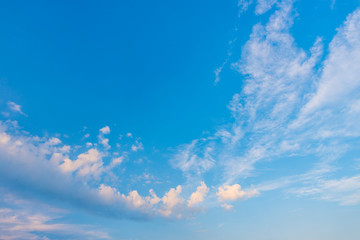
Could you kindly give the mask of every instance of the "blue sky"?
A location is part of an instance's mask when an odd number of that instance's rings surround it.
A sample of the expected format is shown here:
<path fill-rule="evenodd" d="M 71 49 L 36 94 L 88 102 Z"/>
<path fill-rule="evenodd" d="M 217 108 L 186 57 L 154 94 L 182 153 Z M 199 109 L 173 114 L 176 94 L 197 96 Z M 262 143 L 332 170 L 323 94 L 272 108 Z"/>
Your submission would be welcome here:
<path fill-rule="evenodd" d="M 343 1 L 271 0 L 240 0 L 236 1 L 154 1 L 121 1 L 3 2 L 0 11 L 0 202 L 0 239 L 119 239 L 123 240 L 170 239 L 315 239 L 359 239 L 360 190 L 360 2 L 356 0 Z"/>

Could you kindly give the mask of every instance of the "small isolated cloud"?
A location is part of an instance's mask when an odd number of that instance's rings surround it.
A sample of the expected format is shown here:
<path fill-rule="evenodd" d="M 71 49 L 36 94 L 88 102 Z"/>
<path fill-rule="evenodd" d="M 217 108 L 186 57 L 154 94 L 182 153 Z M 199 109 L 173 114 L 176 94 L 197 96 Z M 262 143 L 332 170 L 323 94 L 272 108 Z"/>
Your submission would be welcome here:
<path fill-rule="evenodd" d="M 112 168 L 119 165 L 124 161 L 124 157 L 122 156 L 120 157 L 115 158 L 111 161 L 110 168 Z"/>
<path fill-rule="evenodd" d="M 133 145 L 132 143 L 131 149 L 133 152 L 137 152 L 139 150 L 143 150 L 144 148 L 142 142 L 139 142 L 137 139 L 136 141 Z"/>
<path fill-rule="evenodd" d="M 233 185 L 227 185 L 218 188 L 218 192 L 215 194 L 217 195 L 219 200 L 222 201 L 233 201 L 242 200 L 257 196 L 260 194 L 258 190 L 254 189 L 249 191 L 246 191 L 242 190 L 240 185 L 239 184 L 235 184 Z"/>
<path fill-rule="evenodd" d="M 126 134 L 127 137 L 132 138 L 133 137 L 132 132 L 131 134 L 130 132 Z"/>
<path fill-rule="evenodd" d="M 7 104 L 10 109 L 11 110 L 15 112 L 19 113 L 25 116 L 28 116 L 20 109 L 22 108 L 21 105 L 19 105 L 14 102 L 9 101 L 8 103 L 7 101 Z"/>
<path fill-rule="evenodd" d="M 198 204 L 199 203 L 203 202 L 205 197 L 207 194 L 209 190 L 209 189 L 204 182 L 201 182 L 201 185 L 197 187 L 196 191 L 195 192 L 191 194 L 190 199 L 188 201 L 188 207 L 192 207 Z"/>
<path fill-rule="evenodd" d="M 103 134 L 110 134 L 110 130 L 109 126 L 104 126 L 106 127 L 101 128 L 99 131 Z"/>
<path fill-rule="evenodd" d="M 49 145 L 57 145 L 61 143 L 61 140 L 55 137 L 53 137 L 49 139 L 48 142 Z"/>
<path fill-rule="evenodd" d="M 99 136 L 98 134 L 99 143 L 104 146 L 105 149 L 108 150 L 112 147 L 109 144 L 109 139 L 104 137 L 104 135 L 109 134 L 110 134 L 110 128 L 107 126 L 104 127 L 99 130 L 100 132 Z"/>
<path fill-rule="evenodd" d="M 233 209 L 233 205 L 227 204 L 225 203 L 220 206 L 222 207 L 226 210 L 229 211 Z"/>

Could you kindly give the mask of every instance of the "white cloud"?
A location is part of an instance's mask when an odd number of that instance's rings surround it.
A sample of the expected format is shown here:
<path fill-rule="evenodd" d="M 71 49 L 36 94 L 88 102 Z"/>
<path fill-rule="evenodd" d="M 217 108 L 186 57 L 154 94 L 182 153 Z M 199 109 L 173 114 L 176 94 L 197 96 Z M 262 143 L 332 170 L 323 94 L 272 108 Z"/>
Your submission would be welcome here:
<path fill-rule="evenodd" d="M 360 175 L 349 177 L 344 177 L 340 179 L 333 179 L 327 180 L 321 179 L 316 181 L 313 185 L 297 189 L 293 189 L 288 192 L 295 194 L 299 196 L 312 196 L 319 199 L 341 203 L 339 204 L 344 205 L 355 205 L 360 203 Z"/>
<path fill-rule="evenodd" d="M 198 204 L 199 203 L 203 202 L 205 197 L 209 191 L 209 189 L 204 182 L 201 182 L 201 185 L 197 187 L 196 191 L 195 192 L 191 194 L 190 199 L 188 201 L 188 207 L 192 207 Z"/>
<path fill-rule="evenodd" d="M 102 176 L 104 174 L 115 175 L 111 170 L 114 166 L 122 163 L 124 156 L 113 158 L 109 164 L 104 166 L 103 157 L 109 157 L 108 152 L 102 152 L 96 148 L 89 149 L 85 152 L 81 152 L 81 148 L 73 147 L 74 151 L 80 152 L 77 156 L 75 160 L 71 160 L 67 154 L 69 146 L 53 141 L 59 144 L 53 145 L 49 144 L 50 139 L 33 136 L 15 130 L 15 132 L 10 134 L 9 128 L 14 128 L 7 125 L 12 123 L 6 123 L 0 122 L 0 180 L 3 184 L 2 185 L 7 191 L 16 193 L 21 192 L 25 189 L 29 193 L 33 193 L 35 198 L 39 196 L 39 192 L 44 193 L 51 197 L 65 201 L 97 213 L 134 218 L 145 218 L 157 216 L 172 217 L 180 218 L 185 214 L 187 210 L 184 206 L 184 200 L 180 195 L 183 188 L 179 185 L 176 189 L 172 188 L 161 198 L 156 195 L 153 189 L 149 189 L 149 196 L 141 196 L 137 190 L 132 190 L 126 195 L 120 193 L 117 189 L 104 184 Z M 152 177 L 148 174 L 143 175 L 147 180 Z M 15 180 L 17 188 L 10 187 Z M 100 188 L 92 188 L 92 186 L 97 183 Z"/>
<path fill-rule="evenodd" d="M 180 185 L 175 188 L 171 188 L 162 198 L 159 198 L 151 188 L 149 191 L 149 196 L 144 197 L 140 196 L 136 190 L 132 191 L 127 195 L 122 194 L 114 188 L 103 184 L 101 184 L 98 190 L 100 196 L 109 204 L 122 205 L 124 204 L 131 209 L 138 210 L 148 214 L 155 215 L 160 214 L 161 216 L 168 217 L 174 216 L 180 219 L 182 215 L 184 199 L 180 197 L 182 191 L 182 187 Z M 161 206 L 158 205 L 161 203 Z"/>
<path fill-rule="evenodd" d="M 80 176 L 93 175 L 93 176 L 98 178 L 102 172 L 103 168 L 102 156 L 100 152 L 98 150 L 94 149 L 90 149 L 85 153 L 81 153 L 83 154 L 78 155 L 77 159 L 73 161 L 68 158 L 64 159 L 64 162 L 59 166 L 62 171 L 65 172 L 69 172 L 71 173 L 77 171 Z"/>
<path fill-rule="evenodd" d="M 155 193 L 153 189 L 150 189 L 149 192 L 150 196 L 146 197 L 146 201 L 150 203 L 151 206 L 153 206 L 159 203 L 161 200 Z"/>
<path fill-rule="evenodd" d="M 140 196 L 136 190 L 132 191 L 131 191 L 126 198 L 126 200 L 133 206 L 131 207 L 138 208 L 139 208 L 145 205 L 146 203 L 144 199 Z"/>
<path fill-rule="evenodd" d="M 218 188 L 218 192 L 216 193 L 217 197 L 218 195 L 219 201 L 231 201 L 242 200 L 257 196 L 260 194 L 256 189 L 251 190 L 247 191 L 242 190 L 240 185 L 239 184 L 236 184 L 232 185 L 227 185 Z"/>
<path fill-rule="evenodd" d="M 22 112 L 21 107 L 22 109 L 22 107 L 14 102 L 9 101 L 7 104 L 9 108 L 13 111 L 21 114 L 25 116 L 26 116 L 26 114 Z"/>
<path fill-rule="evenodd" d="M 216 71 L 214 71 L 215 77 L 214 84 L 216 85 L 220 80 L 220 76 L 219 76 L 222 70 L 223 66 L 224 65 L 221 66 L 214 70 Z"/>
<path fill-rule="evenodd" d="M 348 16 L 346 21 L 342 27 L 338 29 L 338 32 L 331 42 L 329 48 L 329 53 L 325 61 L 321 76 L 317 84 L 316 91 L 311 98 L 302 109 L 300 118 L 302 121 L 317 110 L 326 107 L 342 107 L 344 103 L 350 103 L 354 100 L 360 97 L 359 91 L 360 85 L 360 73 L 358 63 L 360 60 L 360 10 L 357 10 Z"/>
<path fill-rule="evenodd" d="M 111 168 L 121 164 L 124 160 L 124 157 L 122 156 L 120 157 L 114 158 L 111 163 L 111 165 L 110 163 Z"/>
<path fill-rule="evenodd" d="M 233 209 L 233 205 L 227 204 L 225 203 L 220 206 L 222 207 L 226 210 L 229 211 Z"/>
<path fill-rule="evenodd" d="M 235 124 L 231 127 L 233 128 L 229 131 L 223 128 L 217 131 L 215 135 L 221 137 L 222 141 L 227 144 L 234 145 L 238 143 L 244 135 L 244 132 L 241 126 Z"/>
<path fill-rule="evenodd" d="M 189 177 L 193 175 L 200 175 L 205 172 L 211 169 L 215 165 L 215 161 L 213 157 L 214 148 L 212 147 L 212 143 L 207 142 L 207 139 L 196 139 L 189 144 L 185 144 L 178 147 L 177 153 L 173 157 L 171 161 L 173 167 L 178 168 L 185 173 L 185 175 Z"/>
<path fill-rule="evenodd" d="M 7 144 L 10 140 L 11 138 L 7 133 L 3 132 L 1 133 L 0 134 L 0 144 L 3 145 Z"/>
<path fill-rule="evenodd" d="M 286 135 L 289 122 L 299 105 L 304 88 L 303 84 L 307 84 L 308 79 L 312 79 L 313 69 L 322 52 L 322 46 L 320 38 L 315 43 L 309 54 L 303 50 L 296 47 L 294 39 L 289 32 L 293 19 L 292 1 L 283 1 L 271 17 L 266 25 L 256 24 L 249 39 L 243 48 L 241 59 L 232 66 L 247 77 L 242 92 L 234 95 L 229 107 L 234 118 L 234 123 L 223 127 L 217 131 L 216 136 L 220 137 L 224 145 L 219 147 L 223 149 L 217 159 L 222 159 L 222 164 L 225 168 L 225 183 L 230 184 L 238 178 L 248 176 L 254 168 L 255 164 L 266 158 L 281 154 L 285 151 L 295 151 L 301 147 L 299 143 L 288 140 Z M 274 1 L 258 2 L 267 6 L 273 5 Z M 283 151 L 279 151 L 278 146 L 283 142 Z M 291 142 L 292 146 L 285 145 Z"/>
<path fill-rule="evenodd" d="M 257 0 L 257 4 L 256 6 L 255 13 L 259 15 L 263 14 L 272 8 L 272 6 L 278 2 L 278 0 Z"/>
<path fill-rule="evenodd" d="M 99 131 L 103 134 L 110 134 L 110 130 L 109 126 L 104 126 L 106 127 L 101 128 Z"/>
<path fill-rule="evenodd" d="M 320 60 L 323 53 L 323 43 L 320 37 L 315 40 L 313 46 L 308 50 L 300 49 L 290 31 L 294 18 L 293 1 L 259 1 L 256 12 L 260 15 L 276 4 L 277 8 L 265 25 L 259 23 L 254 26 L 250 38 L 242 49 L 241 59 L 232 66 L 244 75 L 243 90 L 234 96 L 229 105 L 234 122 L 220 127 L 213 137 L 205 139 L 197 139 L 188 144 L 181 145 L 171 161 L 172 166 L 183 171 L 186 177 L 200 175 L 215 167 L 223 171 L 224 187 L 220 188 L 218 193 L 219 199 L 239 199 L 257 195 L 257 190 L 245 191 L 235 184 L 238 179 L 250 176 L 255 168 L 262 163 L 296 155 L 314 159 L 310 166 L 310 170 L 302 174 L 283 178 L 284 182 L 271 181 L 262 186 L 266 191 L 295 183 L 306 184 L 336 169 L 335 160 L 339 159 L 354 146 L 347 145 L 347 141 L 360 136 L 360 79 L 358 64 L 360 60 L 360 9 L 351 13 L 330 44 L 329 52 L 319 69 Z"/>
<path fill-rule="evenodd" d="M 107 126 L 106 126 L 104 127 L 99 130 L 100 132 L 99 136 L 98 134 L 99 143 L 104 146 L 105 149 L 108 150 L 112 147 L 109 144 L 109 139 L 104 137 L 104 135 L 110 134 L 110 128 Z"/>
<path fill-rule="evenodd" d="M 238 2 L 238 6 L 240 10 L 240 13 L 247 11 L 248 7 L 252 4 L 252 0 L 239 0 Z"/>
<path fill-rule="evenodd" d="M 180 185 L 175 188 L 171 188 L 163 197 L 161 200 L 163 204 L 163 208 L 158 211 L 163 215 L 163 216 L 168 217 L 173 214 L 177 212 L 182 206 L 184 202 L 184 200 L 180 195 L 182 191 L 182 187 Z M 177 217 L 181 218 L 181 215 L 178 214 Z"/>
<path fill-rule="evenodd" d="M 137 139 L 134 144 L 131 145 L 131 149 L 133 152 L 137 152 L 137 151 L 145 149 L 144 148 L 142 142 L 139 142 Z"/>
<path fill-rule="evenodd" d="M 5 240 L 16 239 L 49 239 L 44 236 L 70 237 L 69 236 L 77 238 L 83 238 L 110 239 L 109 235 L 104 232 L 94 230 L 94 227 L 90 228 L 79 225 L 74 225 L 61 223 L 58 216 L 46 215 L 40 212 L 31 213 L 29 210 L 21 210 L 6 208 L 0 208 L 0 238 Z"/>
<path fill-rule="evenodd" d="M 104 149 L 108 149 L 106 150 L 110 149 L 111 146 L 109 144 L 109 139 L 107 138 L 100 138 L 100 143 L 106 148 Z"/>
<path fill-rule="evenodd" d="M 141 196 L 137 190 L 132 190 L 126 195 L 120 193 L 117 189 L 104 184 L 100 176 L 103 174 L 111 174 L 111 168 L 123 162 L 124 156 L 115 158 L 105 167 L 103 161 L 104 153 L 94 148 L 90 149 L 83 153 L 78 154 L 75 160 L 71 160 L 62 149 L 66 146 L 54 140 L 29 136 L 23 136 L 17 133 L 16 137 L 1 131 L 0 157 L 0 178 L 1 182 L 10 183 L 16 178 L 17 185 L 22 186 L 18 191 L 25 188 L 27 191 L 36 193 L 38 191 L 46 193 L 59 199 L 63 199 L 78 206 L 82 206 L 95 212 L 100 212 L 117 216 L 122 215 L 141 218 L 151 216 L 159 216 L 180 218 L 185 214 L 187 210 L 184 206 L 184 200 L 180 195 L 183 188 L 179 185 L 176 189 L 172 188 L 161 198 L 156 195 L 153 189 L 149 189 L 149 196 Z M 86 183 L 95 181 L 101 186 L 97 189 L 90 188 Z M 193 202 L 199 202 L 202 196 L 194 197 L 194 194 L 191 198 Z M 199 194 L 205 190 L 201 186 L 198 190 Z M 0 124 L 0 130 L 6 129 L 5 125 Z M 59 143 L 55 145 L 49 144 L 49 142 Z M 149 174 L 144 177 L 148 178 Z M 22 144 L 18 144 L 21 140 Z"/>
<path fill-rule="evenodd" d="M 255 14 L 260 15 L 265 13 L 271 9 L 278 1 L 279 0 L 257 0 L 255 10 Z M 247 11 L 249 7 L 253 2 L 253 0 L 239 0 L 238 2 L 238 6 L 240 9 L 240 14 L 243 12 Z"/>
<path fill-rule="evenodd" d="M 49 139 L 48 142 L 49 145 L 57 145 L 61 143 L 61 140 L 57 138 L 53 137 Z"/>

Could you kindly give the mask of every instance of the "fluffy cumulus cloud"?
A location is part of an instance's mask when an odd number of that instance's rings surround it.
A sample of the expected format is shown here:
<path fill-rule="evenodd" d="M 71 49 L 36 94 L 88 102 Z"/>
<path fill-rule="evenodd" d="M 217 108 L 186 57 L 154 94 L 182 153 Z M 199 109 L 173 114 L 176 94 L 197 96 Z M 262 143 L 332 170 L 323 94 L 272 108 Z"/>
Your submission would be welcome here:
<path fill-rule="evenodd" d="M 162 197 L 158 197 L 154 190 L 150 189 L 147 196 L 141 196 L 137 190 L 133 190 L 123 193 L 117 188 L 103 182 L 106 177 L 114 176 L 113 168 L 123 163 L 125 156 L 112 155 L 107 149 L 90 148 L 92 149 L 71 147 L 64 145 L 60 139 L 52 137 L 48 138 L 42 138 L 24 133 L 19 129 L 16 122 L 0 122 L 0 179 L 2 186 L 15 193 L 20 193 L 24 188 L 28 192 L 33 193 L 34 197 L 40 193 L 55 199 L 62 199 L 76 206 L 80 206 L 95 213 L 136 219 L 141 218 L 152 218 L 158 216 L 169 218 L 179 218 L 190 216 L 191 212 L 190 208 L 201 203 L 209 190 L 203 181 L 194 193 L 184 196 L 189 198 L 187 206 L 185 198 L 181 195 L 184 188 L 180 185 L 175 188 L 170 188 Z M 73 155 L 77 152 L 72 161 L 69 155 Z"/>
<path fill-rule="evenodd" d="M 99 130 L 102 134 L 110 134 L 110 128 L 107 126 L 104 127 Z"/>
<path fill-rule="evenodd" d="M 101 184 L 98 190 L 99 195 L 103 198 L 106 203 L 113 205 L 124 205 L 128 208 L 134 210 L 142 210 L 143 212 L 150 213 L 151 209 L 151 207 L 158 203 L 160 200 L 156 195 L 152 189 L 149 191 L 150 195 L 151 196 L 145 197 L 140 196 L 138 192 L 134 190 L 128 193 L 128 195 L 122 194 L 116 189 L 112 187 L 102 184 Z"/>
<path fill-rule="evenodd" d="M 188 207 L 192 207 L 204 201 L 206 195 L 208 194 L 209 190 L 209 189 L 204 182 L 201 182 L 201 185 L 198 187 L 197 188 L 195 192 L 191 194 L 190 199 L 188 201 Z"/>
<path fill-rule="evenodd" d="M 94 149 L 90 149 L 85 153 L 78 155 L 77 159 L 73 161 L 68 158 L 64 159 L 62 164 L 59 165 L 60 169 L 64 172 L 68 172 L 72 173 L 76 171 L 80 176 L 84 176 L 91 175 L 98 178 L 101 174 L 103 170 L 103 165 L 102 156 L 100 152 L 98 150 Z"/>
<path fill-rule="evenodd" d="M 126 205 L 130 209 L 136 210 L 140 210 L 144 213 L 147 213 L 153 216 L 159 215 L 168 218 L 170 217 L 181 218 L 189 216 L 190 212 L 186 207 L 191 208 L 203 202 L 209 190 L 209 189 L 203 181 L 200 186 L 197 187 L 196 191 L 192 193 L 187 201 L 187 207 L 185 204 L 185 199 L 181 196 L 183 188 L 180 184 L 176 188 L 172 188 L 164 194 L 161 198 L 157 196 L 153 189 L 149 189 L 149 195 L 145 197 L 141 196 L 136 190 L 130 192 L 128 195 L 122 194 L 116 189 L 112 187 L 103 184 L 99 187 L 98 191 L 103 200 L 109 204 L 116 205 Z"/>
<path fill-rule="evenodd" d="M 109 150 L 111 147 L 109 143 L 109 139 L 104 136 L 105 135 L 110 134 L 110 128 L 107 126 L 106 126 L 102 128 L 98 131 L 100 132 L 98 136 L 99 143 L 107 150 Z"/>
<path fill-rule="evenodd" d="M 175 188 L 171 188 L 164 196 L 162 199 L 163 204 L 163 208 L 160 211 L 161 214 L 167 217 L 169 216 L 178 210 L 179 210 L 179 208 L 183 206 L 184 200 L 180 195 L 182 191 L 182 187 L 180 185 Z M 179 218 L 183 217 L 182 216 L 180 212 L 177 216 Z"/>
<path fill-rule="evenodd" d="M 258 190 L 254 189 L 247 191 L 242 190 L 240 185 L 239 184 L 236 184 L 232 185 L 226 185 L 218 188 L 218 192 L 216 194 L 218 197 L 220 201 L 233 201 L 242 200 L 253 197 L 257 196 L 260 194 Z"/>
<path fill-rule="evenodd" d="M 96 212 L 100 211 L 108 202 L 103 196 L 102 192 L 97 189 L 99 183 L 102 175 L 108 173 L 103 169 L 110 166 L 115 166 L 121 163 L 122 157 L 115 158 L 105 167 L 103 159 L 107 153 L 94 148 L 90 149 L 85 152 L 79 153 L 75 159 L 71 160 L 67 153 L 68 149 L 64 150 L 64 146 L 53 138 L 47 139 L 25 134 L 18 130 L 16 124 L 12 122 L 0 122 L 0 178 L 3 187 L 16 192 L 26 188 L 28 192 L 39 193 L 44 193 L 56 199 L 63 199 L 75 205 L 90 209 Z M 122 204 L 108 206 L 113 210 L 105 214 L 126 215 L 142 215 L 141 210 L 132 212 L 127 209 L 126 201 Z M 136 193 L 133 192 L 125 198 L 134 201 L 134 207 L 139 205 L 136 201 Z M 55 141 L 58 144 L 48 144 Z"/>

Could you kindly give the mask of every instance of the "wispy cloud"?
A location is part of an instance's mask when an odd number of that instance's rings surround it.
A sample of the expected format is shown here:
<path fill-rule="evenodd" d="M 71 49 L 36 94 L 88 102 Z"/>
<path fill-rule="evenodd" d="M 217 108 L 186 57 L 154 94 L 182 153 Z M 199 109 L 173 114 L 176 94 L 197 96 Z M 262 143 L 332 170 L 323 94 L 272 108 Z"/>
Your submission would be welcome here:
<path fill-rule="evenodd" d="M 337 202 L 342 205 L 355 205 L 360 203 L 360 175 L 349 177 L 345 177 L 338 179 L 326 179 L 328 180 L 321 179 L 312 184 L 312 185 L 296 189 L 290 189 L 289 192 L 297 195 L 301 197 L 308 196 L 319 199 L 329 201 Z"/>
<path fill-rule="evenodd" d="M 7 106 L 10 111 L 3 111 L 2 114 L 7 117 L 10 116 L 11 111 L 12 112 L 20 114 L 24 116 L 27 116 L 27 114 L 25 114 L 22 110 L 22 106 L 14 102 L 10 101 L 8 101 L 7 104 Z"/>
<path fill-rule="evenodd" d="M 172 166 L 179 169 L 184 173 L 186 177 L 191 178 L 195 178 L 200 176 L 204 173 L 211 169 L 215 165 L 215 161 L 213 155 L 214 151 L 213 144 L 209 139 L 204 138 L 202 139 L 198 139 L 194 140 L 189 144 L 184 144 L 178 147 L 176 154 L 173 157 L 171 161 Z"/>
<path fill-rule="evenodd" d="M 54 237 L 59 238 L 68 238 L 105 239 L 110 239 L 110 236 L 105 231 L 97 230 L 95 226 L 76 224 L 72 224 L 64 223 L 63 215 L 66 214 L 63 210 L 59 209 L 50 208 L 35 202 L 31 202 L 19 199 L 11 195 L 2 195 L 1 203 L 8 206 L 5 208 L 0 208 L 0 238 L 5 240 L 16 239 L 49 239 Z"/>
<path fill-rule="evenodd" d="M 354 147 L 347 144 L 349 140 L 356 140 L 360 135 L 360 126 L 357 121 L 360 117 L 360 79 L 358 64 L 360 60 L 360 10 L 354 11 L 338 29 L 336 34 L 330 44 L 328 53 L 321 62 L 324 47 L 320 36 L 309 50 L 300 49 L 290 31 L 294 20 L 293 0 L 283 1 L 257 1 L 256 14 L 262 14 L 276 4 L 277 9 L 270 17 L 266 24 L 255 24 L 249 39 L 242 49 L 241 59 L 233 64 L 233 68 L 240 72 L 245 77 L 243 91 L 234 95 L 229 107 L 233 118 L 233 122 L 218 128 L 214 136 L 201 141 L 195 140 L 190 144 L 182 146 L 174 157 L 173 166 L 185 172 L 187 177 L 191 177 L 190 171 L 200 174 L 211 168 L 222 168 L 224 185 L 232 186 L 240 179 L 248 178 L 262 163 L 292 156 L 306 156 L 313 159 L 307 172 L 294 176 L 287 176 L 257 186 L 266 191 L 289 186 L 294 183 L 301 183 L 305 185 L 312 181 L 316 186 L 326 179 L 325 175 L 337 170 L 336 162 Z M 200 152 L 205 156 L 206 145 L 211 145 L 211 157 L 199 157 Z"/>

